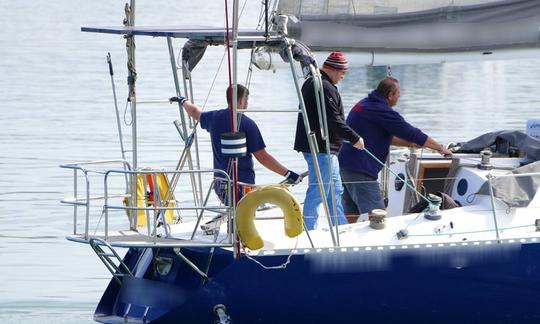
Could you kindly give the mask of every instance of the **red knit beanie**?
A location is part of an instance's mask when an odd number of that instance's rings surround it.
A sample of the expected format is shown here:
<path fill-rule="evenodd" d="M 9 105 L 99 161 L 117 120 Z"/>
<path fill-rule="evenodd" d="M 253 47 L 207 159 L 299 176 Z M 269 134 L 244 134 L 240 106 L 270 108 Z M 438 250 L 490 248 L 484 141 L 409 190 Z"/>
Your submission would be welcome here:
<path fill-rule="evenodd" d="M 338 70 L 346 71 L 348 68 L 348 62 L 343 53 L 341 52 L 332 52 L 328 57 L 324 63 L 323 66 L 324 66 Z"/>

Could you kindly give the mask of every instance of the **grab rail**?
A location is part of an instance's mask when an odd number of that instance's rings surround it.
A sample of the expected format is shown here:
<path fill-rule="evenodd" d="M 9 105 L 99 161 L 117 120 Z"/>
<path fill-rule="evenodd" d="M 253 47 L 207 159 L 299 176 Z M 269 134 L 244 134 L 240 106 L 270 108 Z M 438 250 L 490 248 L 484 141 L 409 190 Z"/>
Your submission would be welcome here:
<path fill-rule="evenodd" d="M 221 212 L 227 215 L 228 228 L 226 238 L 222 240 L 221 246 L 228 246 L 232 245 L 234 229 L 232 218 L 234 214 L 234 207 L 219 205 L 208 205 L 208 198 L 213 188 L 212 184 L 209 188 L 205 200 L 201 206 L 197 201 L 190 205 L 180 205 L 171 192 L 159 192 L 158 185 L 157 174 L 165 174 L 168 180 L 170 174 L 177 177 L 181 174 L 195 174 L 212 173 L 218 175 L 222 181 L 232 182 L 227 173 L 221 170 L 214 169 L 206 170 L 186 170 L 146 169 L 132 170 L 130 164 L 124 160 L 102 160 L 64 164 L 59 167 L 73 170 L 74 182 L 73 198 L 60 200 L 63 204 L 74 205 L 73 228 L 73 235 L 81 235 L 86 242 L 93 236 L 89 234 L 90 218 L 90 201 L 104 200 L 102 207 L 102 217 L 104 214 L 104 228 L 103 237 L 106 242 L 110 239 L 109 227 L 110 223 L 109 210 L 125 210 L 130 221 L 130 225 L 135 224 L 140 211 L 145 211 L 147 222 L 147 234 L 139 233 L 148 237 L 148 241 L 157 244 L 158 238 L 161 238 L 156 229 L 161 219 L 165 230 L 165 238 L 170 237 L 170 231 L 166 222 L 165 213 L 170 210 L 178 211 L 183 210 L 196 210 L 197 221 L 193 234 L 199 225 L 205 211 Z M 110 195 L 110 177 L 115 174 L 123 174 L 136 183 L 139 175 L 151 175 L 153 179 L 153 185 L 150 189 L 155 195 L 151 205 L 145 205 L 139 206 L 141 197 L 136 198 L 137 186 L 128 185 L 124 195 Z M 103 176 L 103 196 L 91 196 L 90 174 L 95 174 Z M 78 219 L 78 206 L 85 206 L 84 233 L 78 233 L 77 229 Z M 83 197 L 78 197 L 78 183 L 79 171 L 84 175 L 86 192 Z M 87 168 L 89 166 L 104 165 L 119 163 L 126 169 L 112 169 L 100 170 Z M 109 204 L 112 197 L 123 197 L 131 198 L 126 205 Z M 226 193 L 228 197 L 228 201 L 232 201 L 232 186 L 227 186 Z M 154 211 L 152 222 L 149 212 Z M 192 242 L 197 246 L 201 246 L 201 242 Z M 193 235 L 185 241 L 193 241 Z M 217 242 L 209 243 L 209 245 L 215 246 Z M 142 196 L 142 201 L 149 202 Z"/>
<path fill-rule="evenodd" d="M 73 230 L 73 234 L 77 236 L 77 206 L 86 206 L 85 229 L 85 239 L 88 239 L 88 231 L 90 208 L 90 182 L 87 174 L 93 171 L 92 170 L 83 168 L 82 166 L 95 165 L 99 165 L 119 163 L 128 170 L 132 169 L 130 164 L 128 161 L 120 159 L 116 159 L 114 160 L 102 160 L 79 162 L 64 164 L 60 165 L 60 168 L 72 169 L 74 173 L 73 172 L 74 185 L 73 202 L 66 200 L 61 200 L 61 203 L 70 204 L 74 206 Z M 78 198 L 78 186 L 77 182 L 78 176 L 77 170 L 79 170 L 84 173 L 86 184 L 86 199 L 82 200 L 85 202 L 80 202 Z M 128 191 L 126 187 L 126 194 Z M 129 184 L 127 184 L 127 185 L 129 189 Z"/>

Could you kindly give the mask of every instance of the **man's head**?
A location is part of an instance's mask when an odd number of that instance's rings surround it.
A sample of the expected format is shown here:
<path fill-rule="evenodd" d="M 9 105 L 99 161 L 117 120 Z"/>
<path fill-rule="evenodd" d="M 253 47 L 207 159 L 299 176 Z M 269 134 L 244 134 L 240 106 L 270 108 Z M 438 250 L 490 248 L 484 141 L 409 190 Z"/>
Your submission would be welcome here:
<path fill-rule="evenodd" d="M 400 88 L 399 81 L 396 79 L 391 77 L 387 77 L 380 81 L 377 90 L 387 101 L 390 107 L 392 107 L 396 105 L 400 97 Z"/>
<path fill-rule="evenodd" d="M 322 69 L 330 78 L 333 84 L 336 84 L 344 78 L 344 76 L 348 69 L 348 62 L 343 53 L 341 52 L 332 52 L 328 57 L 324 63 Z"/>
<path fill-rule="evenodd" d="M 238 109 L 247 109 L 248 105 L 249 90 L 244 86 L 240 84 L 237 84 L 237 103 Z M 228 87 L 226 91 L 226 95 L 227 103 L 229 108 L 232 108 L 232 101 L 233 93 L 231 87 Z"/>

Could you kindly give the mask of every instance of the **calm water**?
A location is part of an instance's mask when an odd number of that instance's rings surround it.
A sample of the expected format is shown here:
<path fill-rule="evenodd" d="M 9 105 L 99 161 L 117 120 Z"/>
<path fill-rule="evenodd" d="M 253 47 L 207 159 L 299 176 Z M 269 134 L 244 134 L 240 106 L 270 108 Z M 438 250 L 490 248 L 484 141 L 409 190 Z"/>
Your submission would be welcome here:
<path fill-rule="evenodd" d="M 111 276 L 87 246 L 68 242 L 63 237 L 71 231 L 72 209 L 59 204 L 59 200 L 72 189 L 71 173 L 58 168 L 58 164 L 84 160 L 120 158 L 109 77 L 105 59 L 107 52 L 111 52 L 115 66 L 119 105 L 123 111 L 126 93 L 125 47 L 121 36 L 80 34 L 80 25 L 120 25 L 123 18 L 123 3 L 119 1 L 42 0 L 16 1 L 0 0 L 0 87 L 2 95 L 0 112 L 0 322 L 19 323 L 72 323 L 91 322 L 94 309 Z M 397 107 L 409 120 L 442 142 L 467 140 L 484 132 L 501 129 L 524 129 L 526 119 L 540 116 L 538 88 L 540 60 L 459 63 L 392 67 L 393 75 L 402 80 L 402 98 Z M 141 165 L 175 167 L 181 145 L 171 121 L 178 118 L 174 105 L 139 106 Z M 154 1 L 138 1 L 138 25 L 170 25 L 177 24 L 220 25 L 223 21 L 222 1 L 205 1 L 203 5 L 189 1 Z M 139 76 L 138 99 L 165 99 L 174 94 L 166 43 L 164 39 L 139 39 L 137 59 Z M 287 65 L 276 62 L 276 72 L 254 71 L 251 87 L 250 109 L 294 109 L 297 105 Z M 252 112 L 252 117 L 258 122 L 270 152 L 291 169 L 301 171 L 305 168 L 302 158 L 291 150 L 296 116 L 280 113 L 272 115 Z M 210 85 L 224 52 L 222 48 L 211 48 L 194 74 L 195 98 L 202 103 L 209 94 L 207 109 L 224 107 L 225 69 L 220 70 L 214 90 L 210 92 Z M 347 110 L 367 93 L 386 72 L 384 68 L 357 68 L 351 70 L 340 87 Z M 255 26 L 260 1 L 250 1 L 241 20 L 244 26 Z M 281 179 L 258 166 L 258 182 L 275 182 Z M 209 167 L 210 147 L 204 134 L 201 150 L 205 166 Z M 246 80 L 247 53 L 240 55 L 239 81 Z"/>

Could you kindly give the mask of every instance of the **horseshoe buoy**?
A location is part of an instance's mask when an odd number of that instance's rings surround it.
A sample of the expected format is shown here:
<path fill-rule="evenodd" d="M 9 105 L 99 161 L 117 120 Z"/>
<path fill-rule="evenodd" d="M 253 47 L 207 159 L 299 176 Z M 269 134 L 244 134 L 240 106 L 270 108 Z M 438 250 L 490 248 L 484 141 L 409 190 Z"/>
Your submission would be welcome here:
<path fill-rule="evenodd" d="M 270 185 L 266 186 L 262 186 L 246 194 L 239 202 L 236 209 L 236 222 L 238 234 L 243 245 L 252 250 L 261 249 L 264 245 L 263 241 L 256 229 L 254 223 L 256 211 L 261 204 L 266 203 L 276 205 L 282 210 L 284 217 L 284 224 L 285 234 L 289 237 L 295 237 L 302 233 L 303 229 L 303 219 L 300 204 L 285 186 L 277 185 Z"/>

